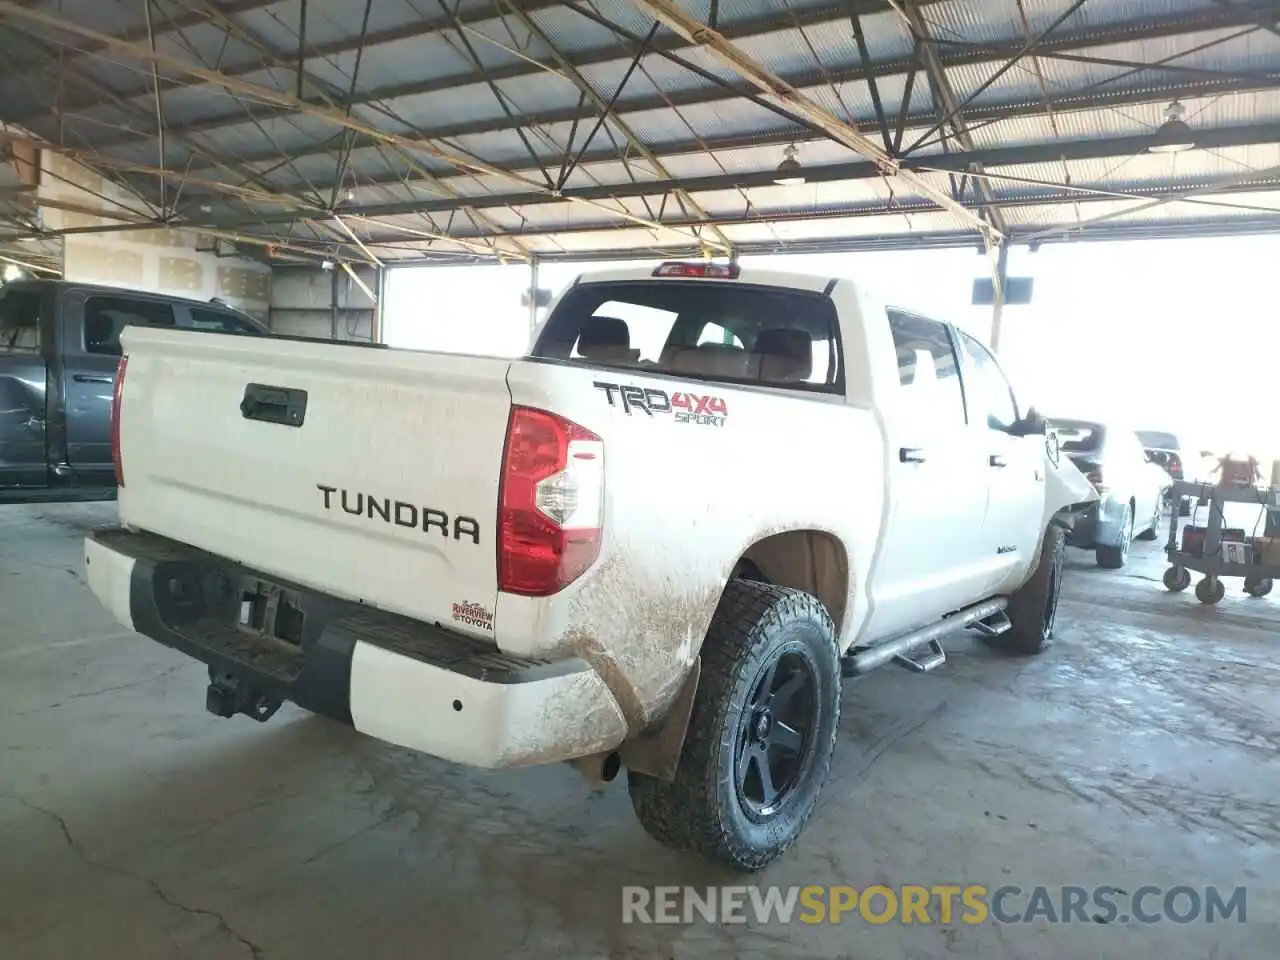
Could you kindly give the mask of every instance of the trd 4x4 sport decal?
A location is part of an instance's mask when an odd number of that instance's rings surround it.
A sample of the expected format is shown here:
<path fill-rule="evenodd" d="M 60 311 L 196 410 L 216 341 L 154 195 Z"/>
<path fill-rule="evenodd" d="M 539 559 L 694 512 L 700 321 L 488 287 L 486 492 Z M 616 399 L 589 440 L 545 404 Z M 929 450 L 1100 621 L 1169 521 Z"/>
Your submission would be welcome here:
<path fill-rule="evenodd" d="M 627 415 L 632 415 L 634 411 L 640 411 L 651 417 L 658 415 L 672 415 L 677 423 L 692 423 L 709 426 L 723 426 L 727 417 L 727 406 L 723 398 L 711 395 L 701 395 L 684 392 L 676 392 L 669 395 L 663 390 L 595 381 L 593 386 L 604 391 L 610 406 L 621 406 Z"/>

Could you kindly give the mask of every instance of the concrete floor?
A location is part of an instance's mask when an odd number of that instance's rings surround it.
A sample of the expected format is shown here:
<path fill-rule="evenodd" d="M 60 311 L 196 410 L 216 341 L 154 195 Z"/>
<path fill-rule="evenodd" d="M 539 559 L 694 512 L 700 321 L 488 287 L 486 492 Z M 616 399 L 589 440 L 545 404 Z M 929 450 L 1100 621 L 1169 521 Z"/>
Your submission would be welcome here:
<path fill-rule="evenodd" d="M 948 666 L 922 677 L 891 667 L 846 690 L 842 741 L 818 812 L 798 846 L 759 879 L 761 884 L 1111 884 L 1132 891 L 1142 884 L 1248 885 L 1249 922 L 1212 925 L 914 926 L 625 926 L 619 921 L 622 885 L 741 883 L 658 847 L 635 824 L 621 783 L 595 793 L 566 767 L 484 775 L 383 745 L 288 706 L 270 724 L 219 720 L 203 712 L 204 668 L 114 624 L 82 583 L 79 555 L 83 532 L 112 518 L 110 505 L 0 507 L 0 956 L 7 958 L 224 958 L 581 957 L 1048 958 L 1258 958 L 1275 956 L 1280 798 L 1277 601 L 1245 599 L 1234 582 L 1225 603 L 1212 610 L 1158 585 L 1164 561 L 1149 543 L 1123 573 L 1101 573 L 1088 555 L 1073 550 L 1055 648 L 1030 662 L 998 657 L 964 634 L 954 639 Z"/>

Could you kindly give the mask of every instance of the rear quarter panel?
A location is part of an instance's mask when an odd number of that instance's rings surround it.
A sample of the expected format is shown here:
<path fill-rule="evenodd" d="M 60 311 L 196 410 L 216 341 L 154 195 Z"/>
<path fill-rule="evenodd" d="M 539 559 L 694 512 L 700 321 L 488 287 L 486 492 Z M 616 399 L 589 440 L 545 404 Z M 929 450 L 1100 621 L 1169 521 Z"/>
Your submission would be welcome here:
<path fill-rule="evenodd" d="M 784 531 L 811 529 L 828 533 L 844 545 L 850 568 L 841 637 L 852 637 L 866 611 L 861 597 L 881 522 L 883 503 L 882 439 L 879 424 L 869 411 L 848 405 L 843 397 L 744 387 L 551 362 L 518 361 L 507 375 L 513 403 L 554 410 L 600 435 L 605 443 L 606 515 L 601 558 L 581 579 L 551 599 L 535 599 L 499 594 L 496 622 L 498 645 L 511 652 L 581 656 L 593 665 L 614 691 L 633 732 L 656 719 L 676 696 L 698 652 L 723 589 L 738 559 L 754 542 Z M 604 384 L 659 391 L 668 398 L 677 392 L 722 400 L 725 414 L 703 422 L 681 422 L 675 411 L 649 413 L 610 398 Z"/>

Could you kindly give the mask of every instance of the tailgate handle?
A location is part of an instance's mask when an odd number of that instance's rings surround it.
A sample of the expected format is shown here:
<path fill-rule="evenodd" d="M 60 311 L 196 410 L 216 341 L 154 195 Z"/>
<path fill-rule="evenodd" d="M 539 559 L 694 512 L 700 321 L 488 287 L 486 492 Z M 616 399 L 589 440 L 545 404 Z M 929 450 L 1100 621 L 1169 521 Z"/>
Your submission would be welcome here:
<path fill-rule="evenodd" d="M 307 391 L 298 389 L 250 383 L 246 385 L 240 408 L 243 418 L 294 427 L 302 426 L 305 418 L 307 399 Z"/>

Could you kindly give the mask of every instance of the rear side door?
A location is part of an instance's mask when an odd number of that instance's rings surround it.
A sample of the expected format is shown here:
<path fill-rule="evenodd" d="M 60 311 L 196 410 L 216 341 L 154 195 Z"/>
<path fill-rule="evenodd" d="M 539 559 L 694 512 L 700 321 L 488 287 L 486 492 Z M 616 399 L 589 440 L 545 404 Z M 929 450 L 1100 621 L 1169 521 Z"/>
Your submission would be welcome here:
<path fill-rule="evenodd" d="M 899 389 L 883 406 L 887 439 L 888 507 L 885 530 L 870 587 L 874 606 L 870 629 L 878 639 L 916 627 L 981 598 L 984 553 L 980 541 L 987 498 L 988 470 L 966 426 L 966 410 L 955 347 L 949 330 L 943 323 L 892 309 L 887 313 L 898 359 Z"/>
<path fill-rule="evenodd" d="M 110 416 L 115 373 L 121 353 L 120 334 L 126 326 L 139 325 L 173 327 L 175 310 L 171 302 L 121 293 L 103 293 L 73 290 L 64 294 L 63 317 L 63 368 L 66 416 L 67 460 L 76 473 L 101 481 L 113 472 L 110 439 Z"/>
<path fill-rule="evenodd" d="M 46 358 L 56 347 L 50 341 L 51 326 L 42 320 L 43 298 L 39 289 L 25 289 L 16 285 L 6 288 L 0 296 L 0 487 L 44 486 L 47 482 L 46 434 L 47 424 Z"/>
<path fill-rule="evenodd" d="M 990 492 L 982 532 L 983 549 L 990 572 L 988 591 L 1000 592 L 1007 584 L 1019 581 L 1034 561 L 1040 538 L 1045 496 L 1045 444 L 1042 435 L 1014 436 L 1010 431 L 1021 415 L 1012 389 L 991 351 L 970 335 L 956 331 L 963 356 L 964 381 L 969 408 L 969 424 L 982 455 Z"/>

